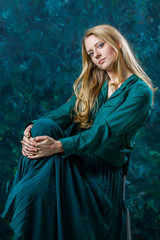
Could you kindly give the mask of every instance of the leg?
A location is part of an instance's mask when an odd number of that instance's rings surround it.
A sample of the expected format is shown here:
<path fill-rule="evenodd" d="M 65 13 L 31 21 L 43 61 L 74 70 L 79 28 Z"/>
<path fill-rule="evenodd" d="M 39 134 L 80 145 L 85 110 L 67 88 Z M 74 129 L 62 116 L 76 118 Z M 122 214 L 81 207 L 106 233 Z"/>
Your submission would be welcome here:
<path fill-rule="evenodd" d="M 34 124 L 31 131 L 32 137 L 41 136 L 46 135 L 52 137 L 57 140 L 60 138 L 65 137 L 63 130 L 60 128 L 58 124 L 57 124 L 53 121 L 49 119 L 42 118 L 38 120 L 34 123 Z"/>
<path fill-rule="evenodd" d="M 57 205 L 56 193 L 55 174 L 55 158 L 58 162 L 60 159 L 60 153 L 52 156 L 35 160 L 32 160 L 22 156 L 19 165 L 12 189 L 7 201 L 5 210 L 2 216 L 6 218 L 10 217 L 12 219 L 11 226 L 15 232 L 15 238 L 18 240 L 22 239 L 23 240 L 41 240 L 45 239 L 49 240 L 56 239 L 57 231 L 57 223 L 56 219 Z M 64 137 L 64 134 L 60 127 L 54 122 L 50 120 L 46 119 L 41 119 L 34 123 L 31 133 L 33 137 L 44 135 L 47 135 L 56 139 Z"/>

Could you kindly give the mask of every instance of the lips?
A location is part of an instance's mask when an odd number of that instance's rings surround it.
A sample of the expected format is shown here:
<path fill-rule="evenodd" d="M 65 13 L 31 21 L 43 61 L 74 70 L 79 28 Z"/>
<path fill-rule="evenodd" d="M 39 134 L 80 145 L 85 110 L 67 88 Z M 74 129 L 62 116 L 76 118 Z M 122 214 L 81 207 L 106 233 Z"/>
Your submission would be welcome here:
<path fill-rule="evenodd" d="M 104 62 L 105 58 L 104 58 L 100 60 L 99 59 L 99 64 L 102 64 Z"/>

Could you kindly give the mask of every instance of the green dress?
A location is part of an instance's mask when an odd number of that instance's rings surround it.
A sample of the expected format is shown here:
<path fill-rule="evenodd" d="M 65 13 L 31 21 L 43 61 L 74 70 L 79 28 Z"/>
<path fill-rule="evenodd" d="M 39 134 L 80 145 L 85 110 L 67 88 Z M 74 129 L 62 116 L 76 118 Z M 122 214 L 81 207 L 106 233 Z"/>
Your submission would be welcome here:
<path fill-rule="evenodd" d="M 143 81 L 133 74 L 106 101 L 107 93 L 107 81 L 103 86 L 101 92 L 98 98 L 98 110 L 94 116 L 94 125 L 88 130 L 79 131 L 75 123 L 70 136 L 66 136 L 64 132 L 72 123 L 71 114 L 76 98 L 73 96 L 70 101 L 66 103 L 57 109 L 47 114 L 38 120 L 33 121 L 32 136 L 47 135 L 59 140 L 63 143 L 64 152 L 36 160 L 32 160 L 22 156 L 20 160 L 15 179 L 3 213 L 2 217 L 10 220 L 10 225 L 14 231 L 16 240 L 105 240 L 120 240 L 125 227 L 126 215 L 126 211 L 124 203 L 122 199 L 122 166 L 126 161 L 126 153 L 132 150 L 131 143 L 131 139 L 142 125 L 150 112 L 152 101 L 152 92 L 148 86 Z"/>

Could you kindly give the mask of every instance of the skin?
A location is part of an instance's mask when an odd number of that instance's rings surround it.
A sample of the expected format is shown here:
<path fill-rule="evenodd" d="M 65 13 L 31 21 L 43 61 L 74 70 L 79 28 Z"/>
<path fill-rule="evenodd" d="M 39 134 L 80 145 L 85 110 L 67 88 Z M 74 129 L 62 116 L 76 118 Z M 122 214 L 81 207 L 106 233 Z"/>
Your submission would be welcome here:
<path fill-rule="evenodd" d="M 63 147 L 60 141 L 58 141 L 48 136 L 40 136 L 33 138 L 32 139 L 31 133 L 31 129 L 33 125 L 34 124 L 31 124 L 25 129 L 23 139 L 21 142 L 22 144 L 22 153 L 25 157 L 26 156 L 31 159 L 37 159 L 43 157 L 49 156 L 54 154 L 57 153 L 63 152 Z"/>
<path fill-rule="evenodd" d="M 114 83 L 117 79 L 116 80 L 117 77 L 114 70 L 114 65 L 117 59 L 117 54 L 113 47 L 102 39 L 94 35 L 91 35 L 85 39 L 85 46 L 87 54 L 89 55 L 92 61 L 96 66 L 102 70 L 105 70 L 107 73 L 108 74 L 110 83 Z M 119 51 L 119 56 L 121 61 L 122 77 L 122 81 L 121 83 L 125 81 L 127 78 L 133 74 L 127 67 L 125 63 L 122 55 L 120 50 L 121 48 L 121 44 L 117 42 L 117 48 Z"/>
<path fill-rule="evenodd" d="M 103 40 L 97 36 L 91 35 L 85 39 L 85 46 L 87 53 L 90 57 L 92 61 L 96 66 L 102 70 L 108 71 L 112 71 L 113 67 L 114 64 L 117 58 L 117 56 L 116 52 L 113 47 Z"/>
<path fill-rule="evenodd" d="M 106 71 L 109 77 L 108 86 L 108 97 L 111 97 L 110 96 L 113 92 L 110 87 L 110 84 L 115 82 L 117 76 L 115 74 L 114 69 L 114 65 L 117 59 L 117 54 L 113 47 L 102 39 L 94 35 L 91 35 L 85 39 L 85 46 L 87 54 L 89 55 L 93 63 L 99 68 Z M 44 157 L 52 155 L 56 153 L 64 152 L 63 148 L 62 143 L 48 136 L 41 136 L 33 138 L 32 139 L 31 133 L 31 129 L 33 125 L 31 124 L 25 129 L 23 139 L 21 142 L 22 144 L 22 155 L 27 156 L 31 159 L 37 159 L 41 157 Z M 122 81 L 117 87 L 117 88 L 129 77 L 133 74 L 126 66 L 121 53 L 119 50 L 119 56 L 121 59 L 122 77 Z M 120 50 L 121 47 L 119 43 L 117 43 L 117 48 Z"/>

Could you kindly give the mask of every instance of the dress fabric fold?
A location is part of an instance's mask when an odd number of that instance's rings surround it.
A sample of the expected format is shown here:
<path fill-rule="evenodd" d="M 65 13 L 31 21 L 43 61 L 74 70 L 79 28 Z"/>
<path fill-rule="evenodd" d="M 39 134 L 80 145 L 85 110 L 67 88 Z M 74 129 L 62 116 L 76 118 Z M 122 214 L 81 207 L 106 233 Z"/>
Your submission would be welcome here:
<path fill-rule="evenodd" d="M 3 213 L 2 217 L 10 220 L 10 225 L 15 234 L 15 240 L 106 240 L 120 240 L 125 227 L 126 209 L 122 197 L 122 168 L 113 166 L 94 154 L 81 157 L 75 155 L 68 157 L 64 157 L 63 154 L 56 154 L 51 156 L 35 160 L 30 159 L 22 156 L 19 163 L 16 176 Z M 65 137 L 63 130 L 54 121 L 47 119 L 40 119 L 34 123 L 32 130 L 32 137 L 46 135 L 57 139 Z"/>

